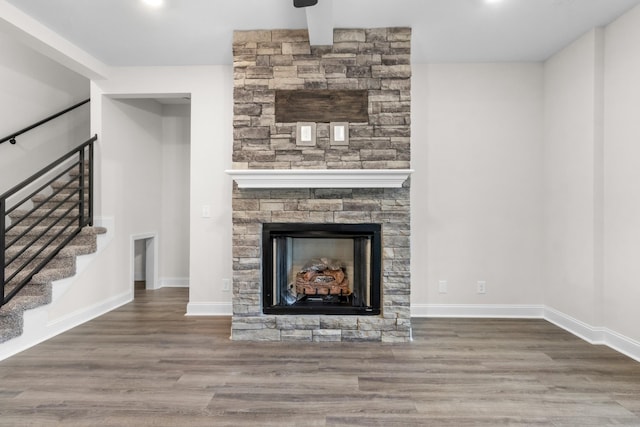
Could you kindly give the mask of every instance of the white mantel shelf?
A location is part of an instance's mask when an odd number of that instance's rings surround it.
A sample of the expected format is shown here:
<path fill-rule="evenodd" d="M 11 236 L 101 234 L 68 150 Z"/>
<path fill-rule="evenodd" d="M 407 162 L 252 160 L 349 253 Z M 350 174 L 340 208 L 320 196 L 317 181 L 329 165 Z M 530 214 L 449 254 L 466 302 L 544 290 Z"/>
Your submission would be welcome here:
<path fill-rule="evenodd" d="M 292 169 L 232 169 L 224 171 L 237 183 L 239 188 L 250 189 L 291 188 L 399 188 L 413 171 L 412 169 L 308 169 L 304 170 Z"/>

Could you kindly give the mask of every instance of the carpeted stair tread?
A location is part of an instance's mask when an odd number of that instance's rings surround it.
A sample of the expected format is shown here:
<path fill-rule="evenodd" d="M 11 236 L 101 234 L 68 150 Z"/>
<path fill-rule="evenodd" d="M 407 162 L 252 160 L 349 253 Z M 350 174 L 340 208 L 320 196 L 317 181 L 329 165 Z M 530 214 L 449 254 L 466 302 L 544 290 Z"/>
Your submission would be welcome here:
<path fill-rule="evenodd" d="M 32 197 L 32 203 L 37 204 L 47 201 L 61 201 L 76 200 L 78 199 L 77 194 L 75 197 L 68 194 L 57 193 L 53 194 L 41 193 Z M 85 191 L 85 199 L 88 199 L 88 195 Z"/>
<path fill-rule="evenodd" d="M 32 284 L 44 285 L 52 281 L 64 279 L 73 276 L 76 271 L 76 265 L 74 261 L 72 264 L 68 265 L 53 266 L 47 265 L 42 270 L 31 277 L 30 282 Z M 21 271 L 10 281 L 8 287 L 27 278 L 32 273 L 32 269 L 26 269 Z M 14 272 L 8 269 L 8 273 L 12 274 Z"/>
<path fill-rule="evenodd" d="M 6 249 L 6 255 L 9 259 L 19 254 L 18 258 L 5 268 L 5 277 L 9 277 L 18 271 L 15 277 L 5 285 L 5 295 L 12 291 L 17 284 L 29 279 L 28 283 L 6 304 L 0 307 L 0 344 L 23 334 L 23 311 L 50 303 L 52 296 L 52 282 L 70 277 L 76 274 L 76 261 L 78 256 L 92 253 L 97 250 L 97 236 L 107 232 L 106 228 L 86 226 L 77 232 L 78 219 L 71 219 L 79 214 L 79 187 L 84 189 L 83 205 L 86 213 L 89 199 L 89 160 L 85 159 L 84 164 L 75 166 L 60 178 L 52 182 L 49 187 L 31 198 L 31 202 L 26 204 L 10 213 L 8 224 L 14 224 L 5 234 L 7 242 L 10 246 Z M 33 270 L 70 236 L 74 237 L 37 273 L 33 275 Z M 52 245 L 54 248 L 45 248 L 38 254 L 43 245 Z M 18 270 L 23 263 L 28 263 L 22 270 Z M 82 166 L 84 179 L 80 179 Z M 32 213 L 30 207 L 35 207 Z"/>
<path fill-rule="evenodd" d="M 9 303 L 2 307 L 2 310 L 10 310 L 23 311 L 47 304 L 51 301 L 51 295 L 25 295 L 17 294 Z"/>
<path fill-rule="evenodd" d="M 76 237 L 65 247 L 39 272 L 34 275 L 29 282 L 11 301 L 0 308 L 0 343 L 5 342 L 22 334 L 23 324 L 23 311 L 51 303 L 52 291 L 52 282 L 74 276 L 76 272 L 76 256 L 94 252 L 97 248 L 97 235 L 106 233 L 106 229 L 102 227 L 84 227 Z M 11 283 L 16 283 L 30 274 L 28 271 L 22 271 L 7 285 L 6 292 L 10 292 L 12 288 Z M 14 236 L 27 229 L 23 226 L 17 226 L 11 232 Z M 7 278 L 14 270 L 7 268 Z M 24 252 L 34 253 L 35 249 L 31 248 Z M 39 232 L 43 231 L 45 227 L 38 226 L 34 228 L 40 227 Z"/>
<path fill-rule="evenodd" d="M 92 226 L 85 226 L 80 231 L 79 235 L 97 235 L 106 233 L 106 228 L 102 227 Z M 8 231 L 6 235 L 10 237 L 18 236 L 27 230 L 29 226 L 20 224 L 14 227 Z M 48 227 L 46 226 L 38 225 L 28 232 L 28 235 L 38 235 L 44 233 Z M 50 232 L 56 233 L 60 231 L 65 227 L 57 225 L 52 227 L 51 228 Z"/>
<path fill-rule="evenodd" d="M 52 182 L 51 187 L 56 190 L 63 188 L 67 190 L 74 190 L 79 188 L 80 184 L 78 179 L 69 180 L 67 179 L 61 179 Z M 84 181 L 84 186 L 88 188 L 89 181 L 86 177 Z"/>
<path fill-rule="evenodd" d="M 42 284 L 53 281 L 60 280 L 74 276 L 76 272 L 75 268 L 46 268 L 34 275 L 31 281 L 34 283 L 38 283 Z"/>
<path fill-rule="evenodd" d="M 79 234 L 74 237 L 68 233 L 57 237 L 54 235 L 46 235 L 39 238 L 32 236 L 26 236 L 17 240 L 13 239 L 8 239 L 7 254 L 13 257 L 26 247 L 34 247 L 31 251 L 27 250 L 25 254 L 18 257 L 22 260 L 31 256 L 43 246 L 48 245 L 53 248 L 60 247 L 67 239 L 72 238 L 67 247 L 73 248 L 73 252 L 62 252 L 62 256 L 73 256 L 89 253 L 95 250 L 97 242 L 96 234 Z M 51 251 L 43 251 L 39 258 L 47 256 Z"/>
<path fill-rule="evenodd" d="M 8 215 L 13 220 L 17 220 L 22 218 L 28 215 L 29 219 L 34 218 L 48 217 L 55 218 L 59 218 L 67 216 L 73 216 L 78 215 L 78 209 L 73 209 L 66 213 L 67 209 L 60 209 L 54 210 L 42 208 L 38 208 L 31 212 L 25 209 L 19 209 L 15 210 Z"/>
<path fill-rule="evenodd" d="M 0 327 L 0 343 L 2 343 L 8 341 L 21 335 L 22 333 L 22 328 L 18 328 L 14 326 L 10 327 L 5 327 L 7 328 Z"/>
<path fill-rule="evenodd" d="M 46 296 L 50 297 L 52 293 L 52 287 L 51 282 L 42 283 L 28 282 L 19 292 L 20 296 Z M 7 285 L 5 289 L 5 294 L 9 293 L 16 287 L 13 285 Z"/>
<path fill-rule="evenodd" d="M 16 246 L 24 247 L 25 246 L 33 246 L 53 245 L 58 246 L 64 243 L 68 238 L 72 238 L 71 243 L 75 245 L 92 245 L 97 236 L 93 235 L 80 235 L 73 237 L 73 235 L 68 234 L 64 234 L 57 237 L 54 235 L 49 234 L 38 238 L 35 236 L 25 236 L 15 241 L 12 239 L 9 248 Z"/>
<path fill-rule="evenodd" d="M 19 294 L 6 304 L 0 307 L 0 343 L 5 342 L 22 334 L 24 324 L 23 311 L 38 307 L 47 304 L 51 302 L 51 293 L 47 295 L 23 295 Z"/>
<path fill-rule="evenodd" d="M 45 247 L 43 250 L 42 246 L 24 246 L 14 245 L 5 251 L 9 258 L 16 256 L 19 253 L 24 250 L 18 257 L 16 261 L 19 261 L 34 257 L 37 259 L 45 258 L 55 251 L 55 247 Z M 95 244 L 79 244 L 72 241 L 60 250 L 56 256 L 65 257 L 71 257 L 79 255 L 83 255 L 95 252 Z"/>

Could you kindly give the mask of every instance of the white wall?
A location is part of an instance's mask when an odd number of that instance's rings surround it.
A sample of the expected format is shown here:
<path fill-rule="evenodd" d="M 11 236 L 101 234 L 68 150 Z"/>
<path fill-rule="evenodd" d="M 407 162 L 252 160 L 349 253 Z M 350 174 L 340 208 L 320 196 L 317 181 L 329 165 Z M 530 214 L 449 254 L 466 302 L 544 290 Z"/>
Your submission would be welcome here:
<path fill-rule="evenodd" d="M 414 314 L 433 314 L 434 306 L 452 304 L 488 304 L 529 305 L 542 304 L 541 269 L 542 201 L 541 182 L 542 65 L 538 64 L 433 64 L 413 66 L 412 80 L 412 166 L 416 171 L 412 178 L 412 302 Z M 486 281 L 487 294 L 477 295 L 477 280 Z M 438 280 L 448 281 L 448 293 L 438 293 Z"/>
<path fill-rule="evenodd" d="M 603 34 L 602 30 L 593 30 L 545 62 L 544 173 L 544 185 L 545 243 L 543 249 L 544 269 L 545 304 L 555 310 L 591 325 L 600 325 L 602 320 L 600 315 L 602 280 L 602 221 L 600 213 L 602 196 L 602 110 Z"/>
<path fill-rule="evenodd" d="M 161 173 L 162 177 L 160 247 L 160 258 L 159 273 L 161 284 L 168 285 L 189 285 L 189 220 L 190 200 L 189 196 L 190 186 L 190 105 L 163 105 L 162 114 L 162 160 Z"/>
<path fill-rule="evenodd" d="M 222 278 L 231 278 L 231 197 L 232 181 L 223 171 L 231 167 L 232 129 L 232 104 L 233 74 L 230 66 L 211 67 L 176 67 L 130 68 L 114 69 L 109 80 L 93 82 L 92 87 L 92 129 L 102 137 L 102 147 L 127 145 L 131 140 L 131 136 L 116 140 L 103 131 L 118 125 L 118 121 L 109 122 L 101 110 L 110 103 L 104 95 L 137 97 L 170 94 L 191 95 L 189 186 L 189 218 L 185 219 L 189 224 L 189 312 L 195 314 L 216 311 L 230 313 L 231 293 L 222 291 Z M 130 215 L 138 215 L 137 210 L 145 209 L 139 205 L 124 206 L 124 198 L 137 198 L 138 190 L 134 188 L 113 189 L 112 181 L 120 171 L 106 168 L 101 175 L 101 192 L 106 196 L 97 203 L 98 216 L 114 217 L 119 235 L 127 235 L 144 231 L 142 227 L 122 229 L 122 222 Z M 135 160 L 120 154 L 117 161 L 121 170 L 129 170 L 135 167 Z M 128 270 L 128 266 L 115 262 L 103 267 L 114 269 L 122 276 L 121 270 Z M 211 218 L 202 218 L 202 205 L 210 205 Z M 130 252 L 127 242 L 118 242 L 118 250 Z M 168 115 L 165 130 L 174 125 Z M 119 195 L 115 198 L 108 198 L 108 193 Z"/>
<path fill-rule="evenodd" d="M 50 320 L 54 321 L 76 311 L 115 298 L 119 300 L 125 295 L 132 296 L 132 286 L 134 253 L 131 238 L 136 235 L 159 232 L 160 228 L 161 196 L 161 166 L 162 106 L 153 100 L 133 99 L 116 99 L 101 96 L 101 127 L 95 155 L 100 166 L 96 179 L 97 196 L 101 202 L 101 209 L 95 216 L 114 218 L 115 226 L 113 241 L 109 244 L 67 292 L 50 310 Z"/>
<path fill-rule="evenodd" d="M 2 101 L 0 105 L 0 138 L 13 133 L 88 97 L 89 93 L 89 80 L 75 73 L 34 51 L 0 32 L 0 92 Z M 14 146 L 7 142 L 0 145 L 0 193 L 7 190 L 90 137 L 89 128 L 89 106 L 85 105 L 67 115 L 17 138 L 18 143 Z"/>
<path fill-rule="evenodd" d="M 640 342 L 640 239 L 640 45 L 640 7 L 637 7 L 606 28 L 605 39 L 605 115 L 604 184 L 605 273 L 604 310 L 605 327 Z"/>

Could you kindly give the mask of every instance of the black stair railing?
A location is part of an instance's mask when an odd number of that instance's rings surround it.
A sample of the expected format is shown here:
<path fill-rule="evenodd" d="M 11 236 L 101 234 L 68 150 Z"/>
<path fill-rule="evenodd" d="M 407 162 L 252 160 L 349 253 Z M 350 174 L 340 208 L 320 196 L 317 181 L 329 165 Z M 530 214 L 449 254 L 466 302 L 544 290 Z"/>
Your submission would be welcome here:
<path fill-rule="evenodd" d="M 69 152 L 0 196 L 0 307 L 6 304 L 22 289 L 87 225 L 93 225 L 94 144 L 97 139 L 96 135 Z M 8 141 L 12 144 L 16 143 L 16 137 L 87 103 L 87 99 L 4 138 L 0 139 L 0 144 Z"/>
<path fill-rule="evenodd" d="M 0 139 L 0 144 L 8 141 L 12 144 L 16 144 L 16 137 L 17 137 L 35 128 L 59 117 L 91 101 L 89 99 L 85 99 L 61 111 L 51 115 L 31 125 L 24 128 L 5 137 Z"/>
<path fill-rule="evenodd" d="M 5 304 L 30 282 L 34 275 L 41 271 L 86 225 L 93 225 L 94 142 L 98 139 L 96 135 L 32 176 L 0 196 L 0 277 L 1 295 L 0 306 Z"/>

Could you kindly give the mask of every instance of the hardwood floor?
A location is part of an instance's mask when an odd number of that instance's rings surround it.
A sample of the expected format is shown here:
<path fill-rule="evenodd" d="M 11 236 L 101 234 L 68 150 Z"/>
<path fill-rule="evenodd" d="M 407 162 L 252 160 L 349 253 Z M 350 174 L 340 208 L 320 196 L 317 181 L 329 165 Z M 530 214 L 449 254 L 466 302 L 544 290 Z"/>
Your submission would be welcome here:
<path fill-rule="evenodd" d="M 154 291 L 137 290 L 136 301 L 0 363 L 0 425 L 15 426 L 343 426 L 354 425 L 379 426 L 640 426 L 640 364 L 607 348 L 586 343 L 543 320 L 414 319 L 414 342 L 406 344 L 335 343 L 254 343 L 229 341 L 230 318 L 184 317 L 187 290 L 166 288 Z"/>

